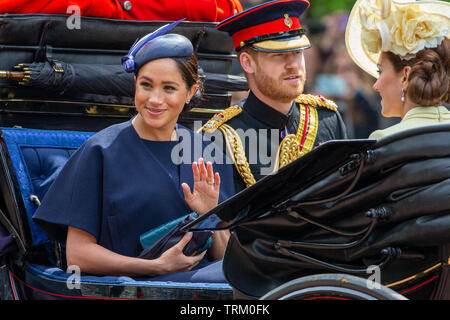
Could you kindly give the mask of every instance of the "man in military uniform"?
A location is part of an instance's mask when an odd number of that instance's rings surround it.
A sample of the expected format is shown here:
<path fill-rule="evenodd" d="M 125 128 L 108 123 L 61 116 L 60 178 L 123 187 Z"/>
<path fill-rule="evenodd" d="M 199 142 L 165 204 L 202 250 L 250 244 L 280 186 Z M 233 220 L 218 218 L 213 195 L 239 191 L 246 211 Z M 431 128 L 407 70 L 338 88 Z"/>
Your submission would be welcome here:
<path fill-rule="evenodd" d="M 239 61 L 247 79 L 250 90 L 248 98 L 216 115 L 201 128 L 205 134 L 220 131 L 224 137 L 227 154 L 235 164 L 235 184 L 238 191 L 253 184 L 264 176 L 300 157 L 322 142 L 329 140 L 346 138 L 345 126 L 335 103 L 320 96 L 302 94 L 306 77 L 303 50 L 309 47 L 310 43 L 300 25 L 299 16 L 310 6 L 306 0 L 283 0 L 269 2 L 246 10 L 221 22 L 216 28 L 228 32 L 232 37 Z"/>

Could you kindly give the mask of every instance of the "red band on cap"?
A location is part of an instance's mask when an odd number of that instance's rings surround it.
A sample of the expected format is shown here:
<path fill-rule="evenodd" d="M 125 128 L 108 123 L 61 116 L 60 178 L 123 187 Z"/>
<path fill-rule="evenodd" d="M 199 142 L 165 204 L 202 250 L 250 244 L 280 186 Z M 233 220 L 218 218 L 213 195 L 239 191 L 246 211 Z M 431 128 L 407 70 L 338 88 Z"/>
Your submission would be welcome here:
<path fill-rule="evenodd" d="M 281 0 L 275 3 L 272 2 L 272 1 L 268 3 L 259 5 L 253 8 L 248 9 L 234 16 L 227 19 L 219 24 L 216 28 L 220 28 L 236 20 L 241 18 L 246 15 L 253 13 L 254 11 L 258 11 L 268 6 L 277 5 L 284 3 L 292 2 L 297 0 L 287 0 L 281 1 Z M 303 2 L 307 3 L 308 8 L 309 6 L 310 5 L 308 1 L 303 0 Z"/>
<path fill-rule="evenodd" d="M 240 47 L 241 42 L 250 39 L 254 37 L 273 33 L 282 32 L 298 29 L 302 28 L 301 27 L 299 19 L 296 17 L 290 17 L 292 24 L 290 28 L 285 24 L 285 17 L 279 19 L 262 24 L 258 25 L 245 29 L 239 31 L 232 35 L 233 42 L 235 47 L 236 48 Z"/>

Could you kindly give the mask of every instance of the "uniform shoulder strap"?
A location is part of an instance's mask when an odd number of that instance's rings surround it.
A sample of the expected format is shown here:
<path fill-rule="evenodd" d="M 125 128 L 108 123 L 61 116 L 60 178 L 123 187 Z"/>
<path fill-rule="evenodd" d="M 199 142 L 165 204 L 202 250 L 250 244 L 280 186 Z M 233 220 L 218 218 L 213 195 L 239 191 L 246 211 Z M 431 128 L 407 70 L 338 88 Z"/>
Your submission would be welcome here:
<path fill-rule="evenodd" d="M 303 94 L 301 94 L 294 100 L 298 103 L 316 106 L 321 106 L 333 111 L 337 111 L 338 107 L 334 101 L 325 98 L 319 95 Z"/>
<path fill-rule="evenodd" d="M 203 125 L 199 131 L 201 132 L 205 132 L 212 133 L 223 124 L 225 123 L 236 116 L 242 112 L 242 107 L 238 106 L 239 105 L 235 105 L 225 109 L 221 112 L 216 114 Z"/>
<path fill-rule="evenodd" d="M 228 154 L 233 161 L 234 164 L 237 171 L 240 175 L 247 187 L 255 183 L 255 179 L 250 169 L 240 137 L 234 129 L 225 123 L 242 112 L 242 107 L 235 105 L 225 109 L 221 112 L 216 114 L 203 125 L 198 131 L 199 133 L 203 132 L 212 133 L 218 129 L 224 136 Z"/>

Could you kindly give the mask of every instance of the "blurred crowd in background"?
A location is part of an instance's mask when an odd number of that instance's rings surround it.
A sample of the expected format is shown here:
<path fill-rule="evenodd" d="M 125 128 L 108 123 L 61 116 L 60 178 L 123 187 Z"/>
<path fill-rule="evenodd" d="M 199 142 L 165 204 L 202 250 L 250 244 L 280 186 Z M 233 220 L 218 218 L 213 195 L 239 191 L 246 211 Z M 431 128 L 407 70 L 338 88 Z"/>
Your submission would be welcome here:
<path fill-rule="evenodd" d="M 371 88 L 376 80 L 357 66 L 350 57 L 347 52 L 345 44 L 345 30 L 350 10 L 341 10 L 329 13 L 317 18 L 308 15 L 312 6 L 321 4 L 321 0 L 310 0 L 311 8 L 307 10 L 300 20 L 307 33 L 312 46 L 304 51 L 305 57 L 307 78 L 304 93 L 321 95 L 336 102 L 342 115 L 347 127 L 348 138 L 366 138 L 375 130 L 387 127 L 399 122 L 401 118 L 385 118 L 381 116 L 380 95 Z M 251 7 L 269 1 L 253 0 L 241 0 L 244 10 Z M 232 103 L 244 98 L 247 92 L 239 92 L 234 95 Z M 240 65 L 236 62 L 233 68 L 233 74 L 241 74 Z"/>

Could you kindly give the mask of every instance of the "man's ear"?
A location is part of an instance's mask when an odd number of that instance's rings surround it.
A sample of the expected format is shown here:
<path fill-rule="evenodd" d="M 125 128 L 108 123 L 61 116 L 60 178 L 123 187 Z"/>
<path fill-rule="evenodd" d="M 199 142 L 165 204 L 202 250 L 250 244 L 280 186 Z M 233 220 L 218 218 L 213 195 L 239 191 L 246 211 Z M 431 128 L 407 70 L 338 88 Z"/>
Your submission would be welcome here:
<path fill-rule="evenodd" d="M 242 52 L 239 56 L 239 61 L 242 68 L 244 72 L 248 74 L 252 74 L 255 72 L 256 62 L 253 56 L 246 52 Z"/>

